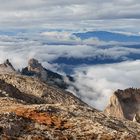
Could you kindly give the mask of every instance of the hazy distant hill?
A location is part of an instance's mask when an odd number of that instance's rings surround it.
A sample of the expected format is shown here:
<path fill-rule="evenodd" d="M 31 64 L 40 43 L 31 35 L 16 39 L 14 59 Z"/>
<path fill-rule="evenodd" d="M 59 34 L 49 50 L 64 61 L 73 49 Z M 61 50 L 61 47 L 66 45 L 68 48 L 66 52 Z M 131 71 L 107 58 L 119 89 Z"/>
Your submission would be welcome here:
<path fill-rule="evenodd" d="M 111 32 L 105 31 L 92 31 L 88 32 L 85 32 L 81 33 L 83 32 L 79 33 L 74 33 L 75 36 L 76 34 L 76 36 L 81 38 L 82 39 L 94 38 L 98 38 L 99 40 L 106 41 L 111 41 L 126 42 L 140 42 L 140 36 L 136 35 L 130 35 L 118 33 Z"/>

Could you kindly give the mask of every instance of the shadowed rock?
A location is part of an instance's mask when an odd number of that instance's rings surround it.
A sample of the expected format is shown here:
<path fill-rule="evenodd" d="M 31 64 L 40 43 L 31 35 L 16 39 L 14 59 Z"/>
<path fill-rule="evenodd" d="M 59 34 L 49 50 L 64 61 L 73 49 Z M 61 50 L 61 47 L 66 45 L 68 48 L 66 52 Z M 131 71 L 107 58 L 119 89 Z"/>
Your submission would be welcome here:
<path fill-rule="evenodd" d="M 23 68 L 21 73 L 24 75 L 37 77 L 38 78 L 44 82 L 47 82 L 48 84 L 56 86 L 63 89 L 67 89 L 69 85 L 69 83 L 74 81 L 74 79 L 72 77 L 68 76 L 64 76 L 49 70 L 45 68 L 41 65 L 41 63 L 37 62 L 39 61 L 33 58 L 28 61 L 28 66 L 24 68 Z"/>
<path fill-rule="evenodd" d="M 133 120 L 134 116 L 139 113 L 140 113 L 140 89 L 136 89 L 131 88 L 124 90 L 118 90 L 114 93 L 110 99 L 110 103 L 106 108 L 104 112 L 105 112 L 105 114 L 113 116 L 124 119 L 124 118 L 126 119 Z"/>

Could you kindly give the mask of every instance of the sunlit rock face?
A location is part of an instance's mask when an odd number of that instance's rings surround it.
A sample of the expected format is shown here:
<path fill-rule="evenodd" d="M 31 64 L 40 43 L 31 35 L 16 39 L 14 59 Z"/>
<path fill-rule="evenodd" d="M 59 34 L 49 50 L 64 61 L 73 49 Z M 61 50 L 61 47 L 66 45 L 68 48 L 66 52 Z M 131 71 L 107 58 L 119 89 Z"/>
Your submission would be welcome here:
<path fill-rule="evenodd" d="M 2 64 L 0 64 L 0 73 L 16 73 L 15 69 L 9 60 L 8 59 Z"/>
<path fill-rule="evenodd" d="M 39 61 L 37 60 L 33 58 L 28 61 L 28 66 L 21 71 L 25 74 L 33 75 L 38 77 L 44 81 L 47 79 L 47 73 L 41 64 L 42 63 L 37 62 Z"/>
<path fill-rule="evenodd" d="M 104 112 L 105 112 L 105 114 L 117 117 L 118 118 L 119 118 L 132 120 L 137 120 L 135 119 L 133 118 L 140 118 L 138 117 L 140 113 L 140 89 L 136 89 L 130 88 L 129 89 L 123 90 L 118 90 L 115 92 L 114 93 L 110 99 L 110 103 L 109 104 L 106 108 Z M 137 119 L 138 122 L 139 120 L 140 122 L 140 120 Z"/>
<path fill-rule="evenodd" d="M 70 82 L 73 82 L 74 79 L 70 76 L 65 76 L 52 71 L 47 69 L 43 67 L 41 63 L 37 62 L 39 61 L 37 60 L 33 58 L 28 61 L 28 66 L 22 69 L 21 74 L 29 76 L 33 76 L 38 78 L 44 82 L 46 82 L 52 85 L 54 85 L 58 87 L 63 89 L 67 89 L 69 85 Z"/>

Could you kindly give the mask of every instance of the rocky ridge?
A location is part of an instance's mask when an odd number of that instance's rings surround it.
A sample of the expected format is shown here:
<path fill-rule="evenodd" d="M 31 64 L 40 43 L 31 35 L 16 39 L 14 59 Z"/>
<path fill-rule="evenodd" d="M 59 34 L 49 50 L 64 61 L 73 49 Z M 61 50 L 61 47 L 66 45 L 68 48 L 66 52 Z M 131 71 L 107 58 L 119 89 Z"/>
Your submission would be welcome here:
<path fill-rule="evenodd" d="M 106 108 L 104 112 L 105 112 L 105 114 L 113 116 L 117 116 L 118 118 L 125 119 L 123 118 L 131 120 L 135 119 L 135 117 L 136 117 L 140 116 L 140 96 L 140 89 L 129 88 L 129 89 L 122 90 L 118 90 L 115 92 L 114 93 L 110 99 L 110 103 Z M 139 122 L 140 122 L 140 118 L 140 117 L 139 118 L 139 119 L 136 120 Z"/>
<path fill-rule="evenodd" d="M 16 71 L 8 59 L 2 64 L 0 64 L 0 73 L 16 73 Z"/>
<path fill-rule="evenodd" d="M 1 85 L 0 86 L 8 96 L 13 97 L 14 94 L 14 97 L 19 98 L 27 102 L 28 103 L 27 99 L 30 102 L 34 102 L 34 104 L 41 103 L 46 103 L 51 104 L 60 103 L 64 105 L 79 104 L 87 105 L 71 93 L 59 88 L 57 88 L 53 86 L 48 85 L 48 84 L 43 82 L 38 79 L 31 77 L 21 75 L 17 74 L 0 74 L 0 81 Z M 23 94 L 25 97 L 25 98 L 22 96 Z"/>
<path fill-rule="evenodd" d="M 71 93 L 42 81 L 41 79 L 33 77 L 26 76 L 18 73 L 7 73 L 9 72 L 0 74 L 0 129 L 0 139 L 5 140 L 17 139 L 18 140 L 81 140 L 140 140 L 140 123 L 130 121 L 124 118 L 122 119 L 118 119 L 112 116 L 107 116 L 103 113 L 89 106 L 75 96 Z"/>
<path fill-rule="evenodd" d="M 41 63 L 37 62 L 39 61 L 33 58 L 28 61 L 28 66 L 22 69 L 21 74 L 29 76 L 33 76 L 38 78 L 44 82 L 47 82 L 48 84 L 56 86 L 63 89 L 67 89 L 70 83 L 71 82 L 75 81 L 73 80 L 75 79 L 70 76 L 66 75 L 67 76 L 61 75 L 59 74 L 51 71 L 43 67 Z"/>

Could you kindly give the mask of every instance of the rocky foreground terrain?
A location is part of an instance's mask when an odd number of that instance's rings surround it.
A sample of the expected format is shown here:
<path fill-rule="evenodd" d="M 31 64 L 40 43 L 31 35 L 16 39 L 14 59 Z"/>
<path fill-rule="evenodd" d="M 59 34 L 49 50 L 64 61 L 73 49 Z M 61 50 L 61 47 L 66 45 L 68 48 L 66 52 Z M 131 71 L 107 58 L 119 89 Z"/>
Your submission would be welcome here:
<path fill-rule="evenodd" d="M 64 89 L 54 85 L 54 83 L 50 84 L 49 80 L 47 81 L 47 74 L 45 80 L 37 76 L 26 75 L 26 73 L 20 72 L 22 73 L 16 72 L 13 68 L 11 69 L 9 65 L 9 61 L 6 61 L 5 64 L 0 67 L 1 71 L 0 78 L 0 139 L 3 140 L 120 140 L 140 140 L 140 125 L 136 120 L 135 122 L 130 120 L 126 117 L 122 117 L 118 118 L 117 114 L 109 115 L 117 108 L 116 106 L 118 102 L 110 102 L 113 103 L 109 105 L 105 112 L 101 112 L 89 106 L 71 93 L 64 90 Z M 119 101 L 122 92 L 119 92 L 119 95 L 116 95 L 115 100 Z M 33 70 L 25 68 L 27 70 L 33 71 L 36 69 L 35 74 L 37 71 L 40 76 L 40 72 L 36 68 Z M 129 100 L 120 99 L 129 105 Z M 133 98 L 130 104 L 134 103 Z M 53 80 L 52 76 L 50 80 Z M 110 114 L 106 113 L 110 111 Z M 130 113 L 128 111 L 127 115 Z"/>

